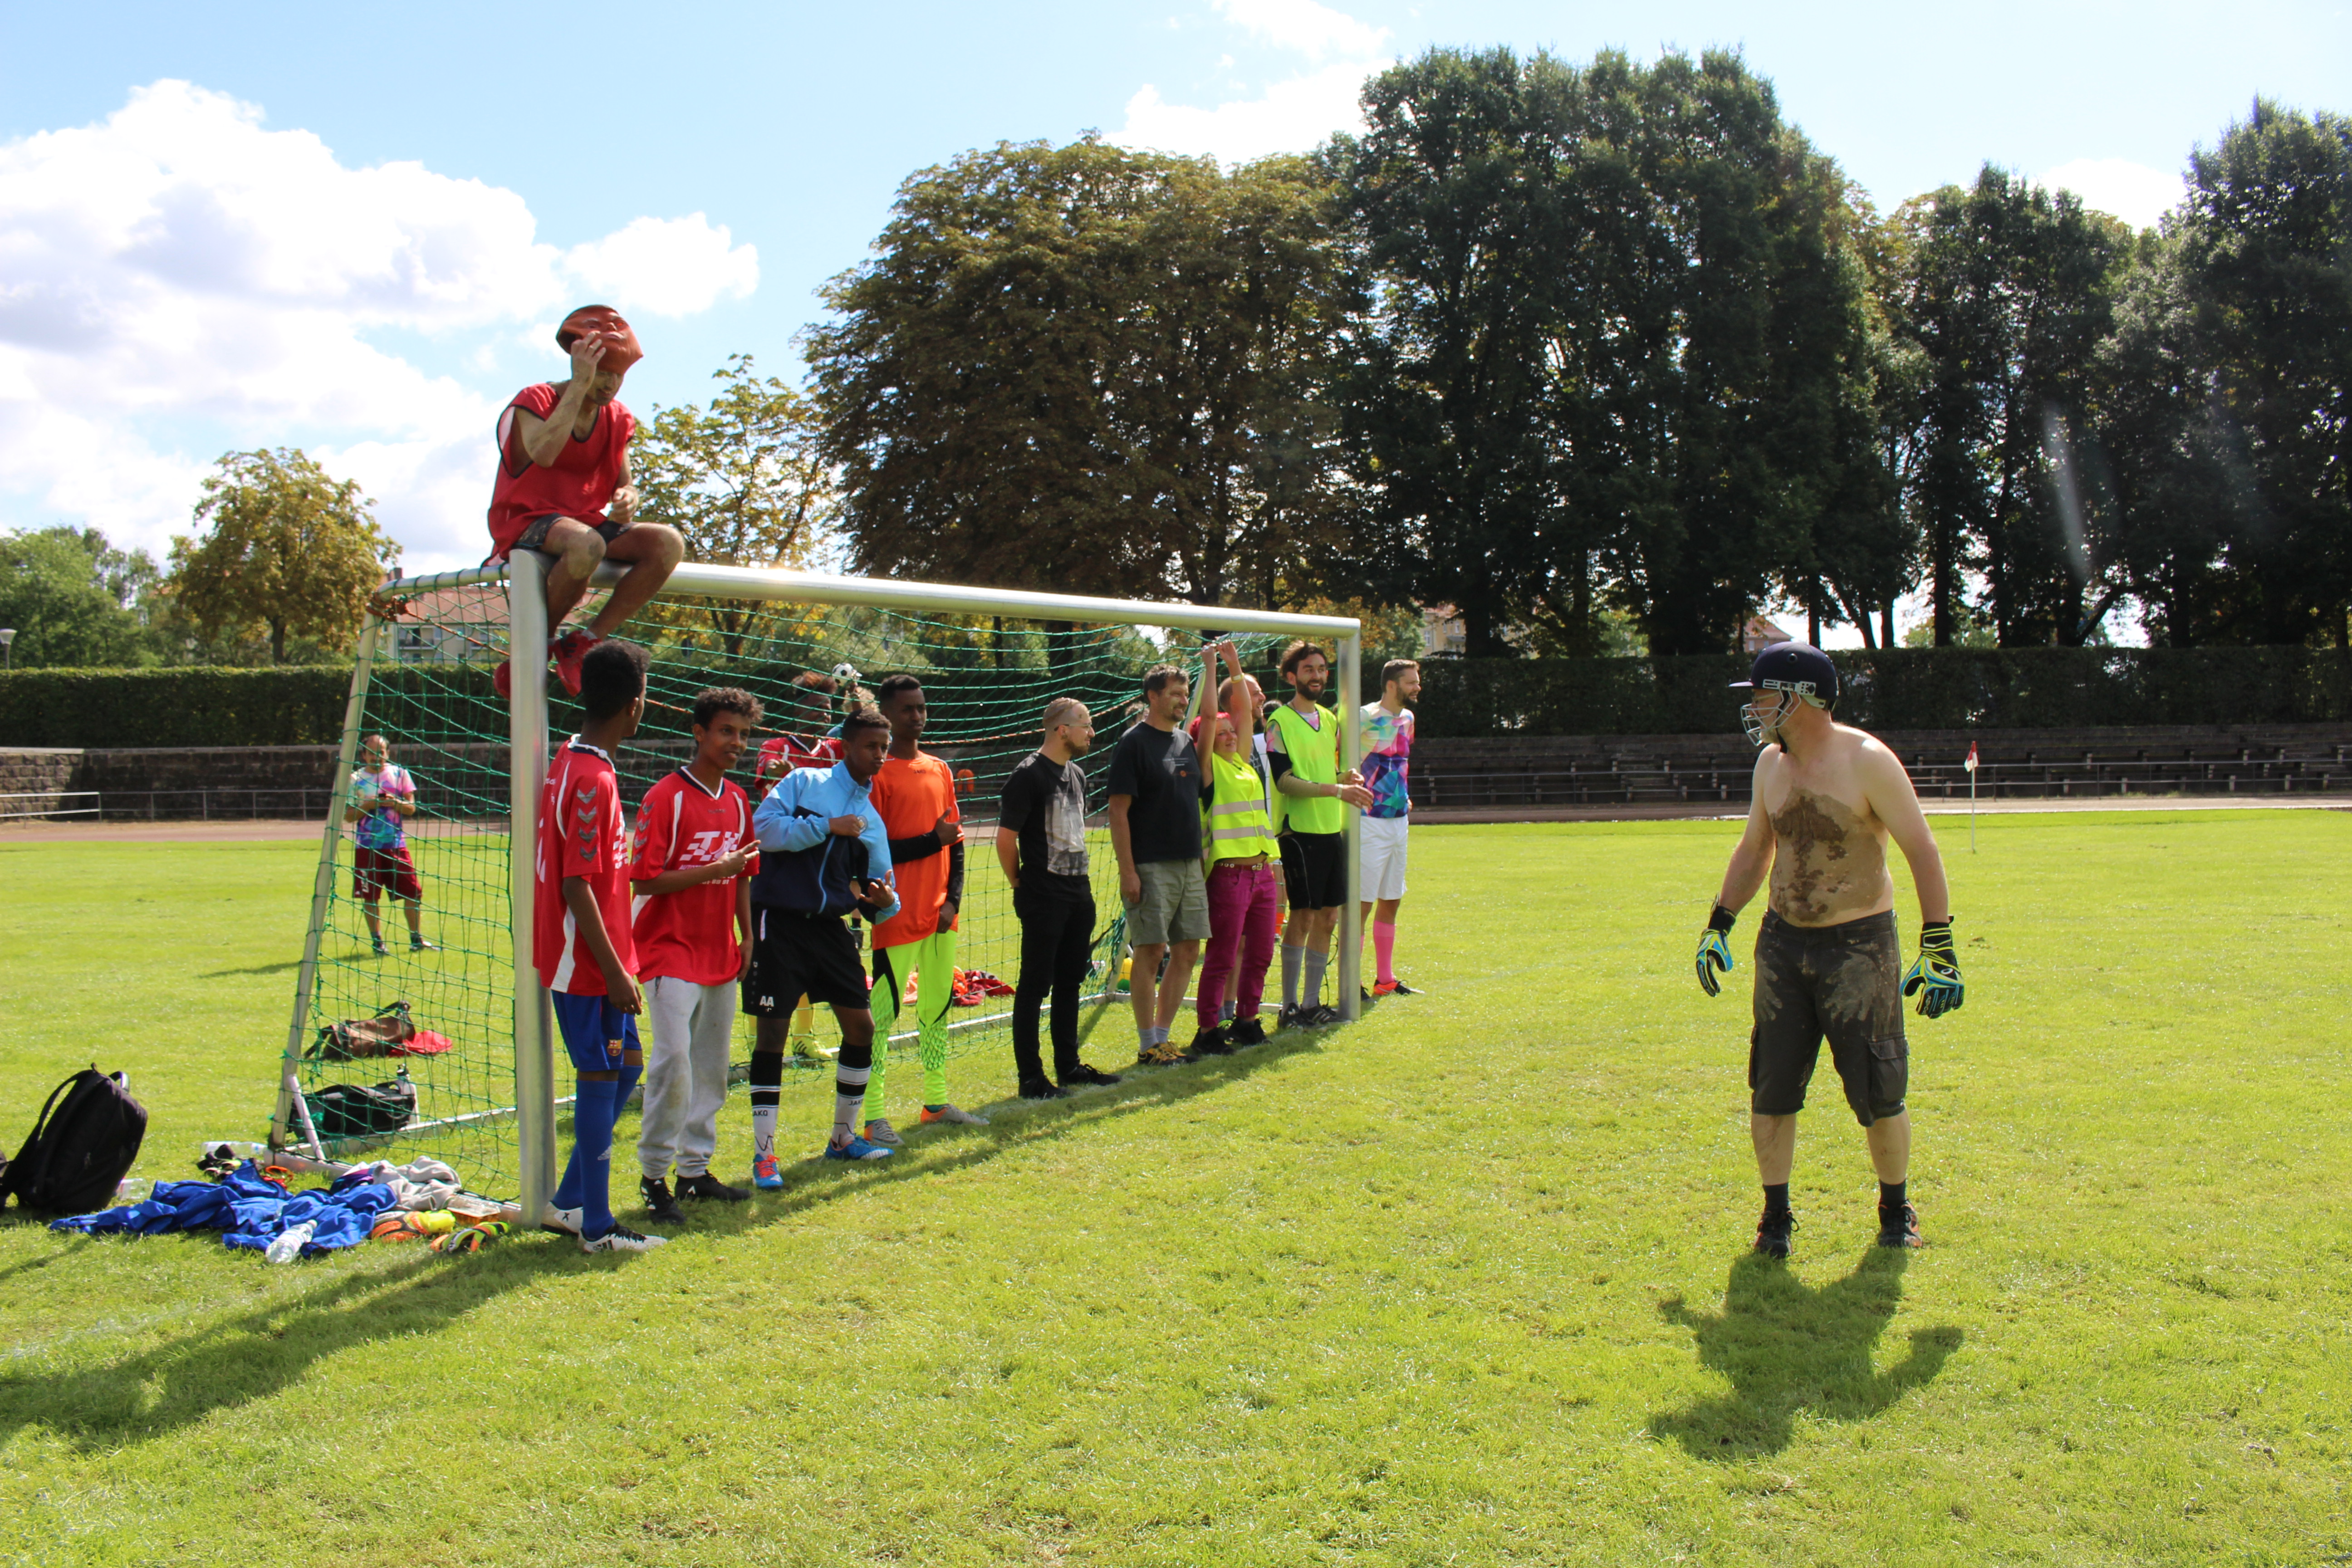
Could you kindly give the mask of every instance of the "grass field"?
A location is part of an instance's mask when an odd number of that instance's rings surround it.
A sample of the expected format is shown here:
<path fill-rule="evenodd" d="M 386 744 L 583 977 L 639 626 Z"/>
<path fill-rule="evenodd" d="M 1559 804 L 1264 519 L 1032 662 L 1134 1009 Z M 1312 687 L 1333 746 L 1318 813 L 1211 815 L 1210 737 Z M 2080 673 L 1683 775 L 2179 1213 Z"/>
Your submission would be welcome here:
<path fill-rule="evenodd" d="M 1423 828 L 1400 963 L 1429 995 L 1383 1003 L 1363 1025 L 1128 1083 L 913 1146 L 884 1170 L 817 1169 L 638 1260 L 594 1259 L 536 1237 L 464 1259 L 383 1246 L 285 1269 L 194 1238 L 88 1241 L 0 1225 L 0 1560 L 26 1563 L 2311 1563 L 2352 1562 L 2346 937 L 2352 815 L 2189 811 L 1988 818 L 1977 856 L 1945 818 L 1969 997 L 1958 1016 L 1913 1026 L 1914 1190 L 1930 1247 L 1913 1257 L 1876 1251 L 1868 1162 L 1825 1068 L 1799 1148 L 1797 1255 L 1783 1267 L 1748 1255 L 1757 1200 L 1744 1124 L 1745 998 L 1699 994 L 1688 954 L 1736 824 Z M 127 1066 L 155 1118 L 138 1175 L 184 1176 L 200 1137 L 255 1123 L 282 1036 L 311 852 L 302 845 L 26 847 L 0 838 L 0 1138 L 20 1138 L 47 1088 L 76 1065 Z M 959 1063 L 966 1104 L 1010 1091 L 1009 1063 Z M 747 1154 L 741 1100 L 722 1124 L 726 1169 Z M 812 1093 L 786 1102 L 813 1135 L 825 1112 Z"/>

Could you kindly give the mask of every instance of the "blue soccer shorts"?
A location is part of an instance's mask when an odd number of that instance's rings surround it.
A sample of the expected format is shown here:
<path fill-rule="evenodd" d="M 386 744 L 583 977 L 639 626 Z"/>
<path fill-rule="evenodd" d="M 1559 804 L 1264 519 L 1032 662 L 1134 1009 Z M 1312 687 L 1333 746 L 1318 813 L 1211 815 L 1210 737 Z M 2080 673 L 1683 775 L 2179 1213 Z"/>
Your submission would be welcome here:
<path fill-rule="evenodd" d="M 605 995 L 551 993 L 555 1020 L 574 1069 L 581 1072 L 618 1071 L 624 1066 L 623 1054 L 641 1050 L 635 1016 L 623 1012 Z"/>

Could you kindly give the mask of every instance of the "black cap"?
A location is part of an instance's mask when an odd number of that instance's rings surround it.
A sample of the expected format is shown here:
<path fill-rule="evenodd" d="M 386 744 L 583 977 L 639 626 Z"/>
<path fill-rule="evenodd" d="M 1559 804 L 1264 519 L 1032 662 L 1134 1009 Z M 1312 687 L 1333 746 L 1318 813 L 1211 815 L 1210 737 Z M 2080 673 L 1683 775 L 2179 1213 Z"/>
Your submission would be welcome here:
<path fill-rule="evenodd" d="M 1802 642 L 1791 641 L 1769 646 L 1756 656 L 1748 680 L 1731 683 L 1731 689 L 1766 689 L 1786 691 L 1813 698 L 1824 705 L 1834 705 L 1839 694 L 1838 672 L 1833 663 L 1822 650 Z"/>

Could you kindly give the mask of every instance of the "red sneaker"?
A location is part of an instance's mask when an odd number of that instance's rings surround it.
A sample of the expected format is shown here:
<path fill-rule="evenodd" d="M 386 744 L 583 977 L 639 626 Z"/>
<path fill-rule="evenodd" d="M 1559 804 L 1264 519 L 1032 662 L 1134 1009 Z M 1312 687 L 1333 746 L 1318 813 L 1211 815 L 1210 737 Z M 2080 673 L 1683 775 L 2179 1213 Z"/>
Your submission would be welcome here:
<path fill-rule="evenodd" d="M 575 697 L 579 695 L 582 686 L 582 663 L 588 651 L 603 639 L 579 627 L 564 632 L 554 643 L 556 671 L 567 692 Z"/>
<path fill-rule="evenodd" d="M 501 700 L 510 701 L 512 693 L 511 660 L 503 660 L 496 668 L 493 674 L 494 689 Z"/>

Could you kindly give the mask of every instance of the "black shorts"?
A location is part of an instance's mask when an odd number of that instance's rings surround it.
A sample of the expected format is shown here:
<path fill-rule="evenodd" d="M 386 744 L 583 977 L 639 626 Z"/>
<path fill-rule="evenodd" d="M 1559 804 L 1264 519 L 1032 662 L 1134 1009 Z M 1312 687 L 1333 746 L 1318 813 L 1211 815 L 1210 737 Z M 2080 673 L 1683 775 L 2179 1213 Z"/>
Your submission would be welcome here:
<path fill-rule="evenodd" d="M 1902 963 L 1894 915 L 1886 912 L 1829 927 L 1799 927 L 1766 913 L 1756 941 L 1749 1081 L 1752 1110 L 1767 1115 L 1791 1115 L 1801 1111 L 1825 1035 L 1849 1104 L 1862 1126 L 1903 1113 L 1907 1085 L 1907 1046 L 1904 1032 L 1901 992 Z"/>
<path fill-rule="evenodd" d="M 513 548 L 535 550 L 546 553 L 545 541 L 551 523 L 563 514 L 551 513 L 533 516 L 516 541 Z M 618 539 L 632 524 L 606 521 L 592 525 L 607 544 Z"/>
<path fill-rule="evenodd" d="M 1345 834 L 1285 831 L 1278 837 L 1287 902 L 1292 910 L 1337 908 L 1346 901 Z"/>
<path fill-rule="evenodd" d="M 753 907 L 753 958 L 749 981 L 742 993 L 744 1013 L 756 1017 L 787 1017 L 793 1013 L 804 994 L 811 1002 L 859 1010 L 870 1009 L 869 988 L 856 945 L 842 916 L 804 914 L 775 907 Z"/>

